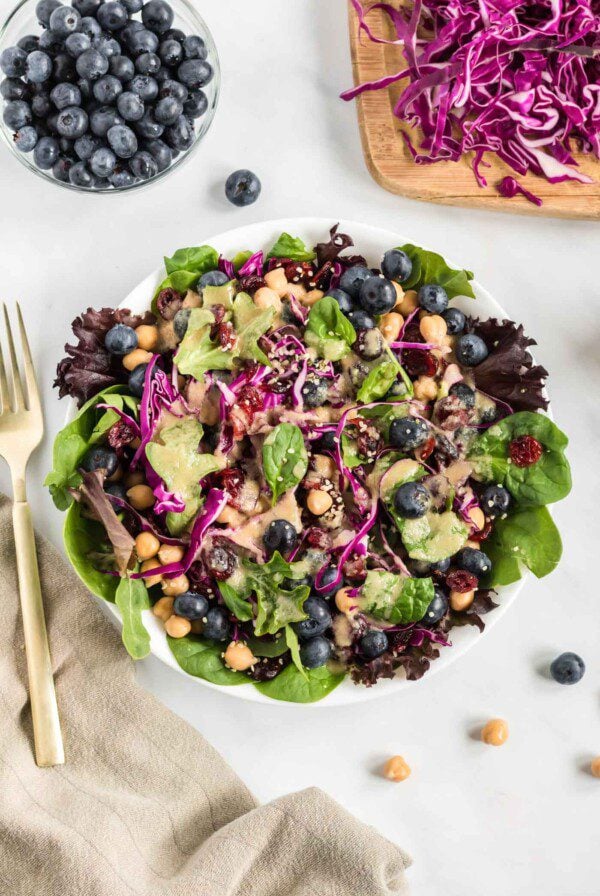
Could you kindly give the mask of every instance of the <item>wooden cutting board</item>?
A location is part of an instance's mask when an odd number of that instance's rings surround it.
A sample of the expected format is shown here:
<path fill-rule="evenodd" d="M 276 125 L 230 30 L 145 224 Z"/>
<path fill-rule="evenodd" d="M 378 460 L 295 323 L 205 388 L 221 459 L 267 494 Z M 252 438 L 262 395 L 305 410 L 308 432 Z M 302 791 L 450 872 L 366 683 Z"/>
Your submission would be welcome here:
<path fill-rule="evenodd" d="M 356 99 L 363 150 L 368 168 L 376 182 L 391 192 L 420 200 L 527 214 L 600 220 L 600 163 L 592 156 L 580 154 L 576 156 L 581 170 L 596 179 L 596 183 L 588 185 L 571 182 L 552 184 L 535 175 L 520 177 L 492 154 L 485 157 L 491 168 L 482 168 L 489 185 L 484 188 L 478 187 L 467 157 L 458 162 L 441 162 L 430 165 L 418 165 L 414 163 L 401 135 L 404 125 L 393 115 L 393 108 L 406 82 L 402 81 L 383 90 L 366 92 Z M 378 79 L 400 70 L 406 64 L 399 47 L 374 43 L 364 34 L 359 38 L 356 12 L 349 2 L 350 43 L 355 84 Z M 499 195 L 494 187 L 507 175 L 515 176 L 520 183 L 544 201 L 540 208 L 520 196 L 508 199 Z M 369 15 L 369 23 L 375 35 L 396 38 L 388 19 L 379 9 Z"/>

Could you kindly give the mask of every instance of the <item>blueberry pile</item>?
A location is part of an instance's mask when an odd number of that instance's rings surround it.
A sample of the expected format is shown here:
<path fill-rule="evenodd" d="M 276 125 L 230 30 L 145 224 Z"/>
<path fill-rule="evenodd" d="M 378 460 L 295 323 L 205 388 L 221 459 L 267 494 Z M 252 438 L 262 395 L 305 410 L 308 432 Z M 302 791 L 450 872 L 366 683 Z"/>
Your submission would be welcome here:
<path fill-rule="evenodd" d="M 89 189 L 123 188 L 150 179 L 169 167 L 179 154 L 190 149 L 195 139 L 195 120 L 205 115 L 209 103 L 204 89 L 214 75 L 204 40 L 172 27 L 175 13 L 166 0 L 72 0 L 72 6 L 63 5 L 57 0 L 40 0 L 35 9 L 43 33 L 26 36 L 0 54 L 0 68 L 5 77 L 0 84 L 4 122 L 14 133 L 14 143 L 21 152 L 32 153 L 36 166 L 63 182 Z"/>

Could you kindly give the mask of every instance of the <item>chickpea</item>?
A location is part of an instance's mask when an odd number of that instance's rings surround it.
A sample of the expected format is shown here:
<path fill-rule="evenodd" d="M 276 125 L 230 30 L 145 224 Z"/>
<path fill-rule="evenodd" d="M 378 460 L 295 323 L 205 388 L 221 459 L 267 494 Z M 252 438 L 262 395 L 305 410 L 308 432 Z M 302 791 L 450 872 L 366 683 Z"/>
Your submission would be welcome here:
<path fill-rule="evenodd" d="M 401 314 L 392 311 L 383 315 L 380 319 L 379 324 L 379 328 L 387 342 L 394 342 L 398 339 L 401 330 L 404 323 L 404 319 Z"/>
<path fill-rule="evenodd" d="M 152 532 L 143 531 L 135 538 L 135 549 L 138 559 L 144 561 L 155 557 L 159 551 L 160 545 L 160 541 Z"/>
<path fill-rule="evenodd" d="M 391 781 L 398 782 L 403 781 L 409 777 L 411 773 L 411 769 L 410 768 L 402 756 L 396 755 L 387 760 L 384 766 L 383 771 L 384 777 Z"/>
<path fill-rule="evenodd" d="M 127 490 L 127 496 L 132 506 L 137 510 L 143 510 L 148 509 L 154 505 L 155 499 L 152 489 L 147 485 L 139 484 L 133 486 Z"/>
<path fill-rule="evenodd" d="M 196 620 L 191 620 L 191 632 L 195 634 L 201 634 L 203 630 L 204 624 L 201 619 Z"/>
<path fill-rule="evenodd" d="M 311 307 L 324 296 L 324 291 L 317 289 L 312 289 L 305 294 L 302 299 L 303 304 L 307 306 Z"/>
<path fill-rule="evenodd" d="M 504 744 L 508 738 L 508 726 L 506 721 L 502 719 L 492 719 L 485 724 L 482 730 L 481 735 L 482 741 L 489 745 L 499 746 Z"/>
<path fill-rule="evenodd" d="M 148 588 L 152 587 L 162 581 L 162 575 L 158 574 L 161 567 L 156 559 L 150 559 L 141 563 L 141 572 L 147 572 L 153 570 L 157 571 L 157 575 L 144 577 L 144 582 Z"/>
<path fill-rule="evenodd" d="M 450 603 L 451 607 L 454 611 L 459 612 L 467 609 L 473 602 L 475 594 L 475 590 L 464 592 L 450 591 Z"/>
<path fill-rule="evenodd" d="M 173 611 L 174 597 L 164 596 L 159 599 L 153 607 L 153 614 L 165 622 L 173 615 Z"/>
<path fill-rule="evenodd" d="M 125 476 L 124 481 L 125 486 L 128 488 L 144 483 L 145 479 L 143 471 L 138 470 L 129 473 Z"/>
<path fill-rule="evenodd" d="M 265 282 L 267 286 L 278 294 L 280 298 L 283 298 L 289 290 L 289 285 L 283 268 L 275 268 L 267 273 L 264 277 Z"/>
<path fill-rule="evenodd" d="M 422 335 L 426 342 L 441 345 L 444 338 L 447 332 L 447 326 L 444 318 L 438 315 L 427 315 L 420 321 L 419 328 Z"/>
<path fill-rule="evenodd" d="M 241 525 L 245 521 L 246 517 L 230 505 L 226 505 L 217 518 L 217 522 L 234 528 Z"/>
<path fill-rule="evenodd" d="M 172 614 L 165 622 L 165 630 L 170 637 L 177 638 L 185 637 L 191 631 L 191 625 L 190 620 Z"/>
<path fill-rule="evenodd" d="M 148 363 L 152 357 L 151 353 L 140 348 L 138 348 L 125 355 L 122 359 L 122 364 L 128 371 L 132 371 L 139 365 Z"/>
<path fill-rule="evenodd" d="M 342 587 L 336 592 L 335 599 L 335 603 L 338 610 L 343 613 L 349 615 L 353 615 L 358 608 L 357 603 L 357 599 L 349 594 L 350 588 L 346 587 Z"/>
<path fill-rule="evenodd" d="M 397 281 L 392 281 L 396 294 L 396 302 L 394 307 L 399 307 L 404 300 L 405 294 L 403 289 Z"/>
<path fill-rule="evenodd" d="M 259 288 L 254 295 L 254 302 L 256 306 L 262 309 L 270 308 L 274 308 L 277 313 L 281 312 L 282 308 L 282 302 L 277 292 L 267 287 Z"/>
<path fill-rule="evenodd" d="M 183 302 L 182 307 L 187 308 L 196 308 L 201 306 L 202 300 L 200 294 L 194 290 L 188 288 Z"/>
<path fill-rule="evenodd" d="M 140 325 L 135 330 L 138 340 L 138 348 L 147 351 L 152 351 L 156 348 L 158 341 L 158 327 L 151 325 Z"/>
<path fill-rule="evenodd" d="M 224 662 L 230 668 L 236 671 L 243 671 L 254 665 L 257 661 L 249 647 L 242 641 L 233 641 L 228 646 L 224 655 Z"/>
<path fill-rule="evenodd" d="M 315 470 L 320 476 L 330 479 L 335 475 L 336 467 L 333 459 L 326 455 L 317 454 L 313 456 L 313 459 Z"/>
<path fill-rule="evenodd" d="M 182 574 L 172 578 L 168 578 L 163 579 L 162 584 L 163 593 L 168 596 L 177 596 L 188 591 L 190 586 L 189 581 L 186 575 Z"/>
<path fill-rule="evenodd" d="M 307 292 L 306 288 L 300 283 L 289 283 L 288 288 L 286 295 L 288 298 L 292 295 L 298 300 L 303 302 Z"/>
<path fill-rule="evenodd" d="M 590 770 L 591 774 L 595 777 L 600 778 L 600 755 L 591 760 L 590 766 Z"/>
<path fill-rule="evenodd" d="M 467 515 L 468 515 L 475 529 L 479 531 L 483 529 L 485 525 L 485 517 L 483 512 L 480 507 L 475 506 L 467 511 Z"/>
<path fill-rule="evenodd" d="M 414 384 L 414 394 L 415 398 L 421 401 L 432 401 L 437 397 L 438 389 L 437 383 L 432 377 L 420 376 Z"/>
<path fill-rule="evenodd" d="M 112 483 L 118 482 L 122 480 L 123 476 L 123 468 L 119 465 L 114 473 L 110 477 L 106 477 L 106 481 Z"/>
<path fill-rule="evenodd" d="M 316 516 L 320 516 L 329 510 L 333 503 L 331 496 L 325 491 L 318 489 L 313 489 L 309 491 L 306 502 L 308 510 Z"/>
<path fill-rule="evenodd" d="M 173 563 L 177 563 L 181 561 L 185 553 L 183 547 L 175 545 L 171 545 L 163 544 L 158 551 L 158 556 L 161 564 L 166 565 Z"/>
<path fill-rule="evenodd" d="M 418 307 L 418 298 L 416 290 L 407 290 L 403 295 L 402 300 L 396 303 L 394 309 L 402 314 L 405 318 Z M 399 287 L 395 287 L 398 293 Z"/>

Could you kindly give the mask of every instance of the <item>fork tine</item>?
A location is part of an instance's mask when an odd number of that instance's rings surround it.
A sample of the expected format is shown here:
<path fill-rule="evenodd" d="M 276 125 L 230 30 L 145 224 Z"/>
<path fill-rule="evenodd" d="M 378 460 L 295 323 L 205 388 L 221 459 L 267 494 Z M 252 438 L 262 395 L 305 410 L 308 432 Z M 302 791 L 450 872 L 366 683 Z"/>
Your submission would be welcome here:
<path fill-rule="evenodd" d="M 30 408 L 35 404 L 39 404 L 39 394 L 33 362 L 19 303 L 17 301 L 16 306 L 24 363 L 24 370 L 28 396 L 28 403 Z"/>
<path fill-rule="evenodd" d="M 5 303 L 3 307 L 4 311 L 5 324 L 11 364 L 12 370 L 13 392 L 15 403 L 15 411 L 23 410 L 25 406 L 23 391 L 11 328 L 7 309 Z"/>
<path fill-rule="evenodd" d="M 10 412 L 10 401 L 7 377 L 5 368 L 1 340 L 0 342 L 0 413 L 5 413 Z"/>

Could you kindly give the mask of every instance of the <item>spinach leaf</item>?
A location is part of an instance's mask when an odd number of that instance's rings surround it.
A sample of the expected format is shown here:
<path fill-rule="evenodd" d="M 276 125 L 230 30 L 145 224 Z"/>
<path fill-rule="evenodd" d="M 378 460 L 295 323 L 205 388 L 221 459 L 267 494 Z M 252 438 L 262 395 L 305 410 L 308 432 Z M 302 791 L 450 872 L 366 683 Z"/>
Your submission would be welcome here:
<path fill-rule="evenodd" d="M 565 497 L 571 489 L 571 477 L 569 464 L 563 452 L 569 441 L 566 436 L 547 416 L 529 411 L 521 411 L 505 418 L 476 438 L 470 450 L 469 459 L 473 464 L 475 478 L 505 485 L 520 507 L 533 507 L 553 503 Z M 528 467 L 519 467 L 512 463 L 509 456 L 510 443 L 522 435 L 531 435 L 542 444 L 544 451 L 538 462 Z"/>
<path fill-rule="evenodd" d="M 196 273 L 197 277 L 207 272 L 218 268 L 218 254 L 215 249 L 204 244 L 203 246 L 178 249 L 173 256 L 164 258 L 164 262 L 166 271 L 169 275 L 180 271 Z"/>
<path fill-rule="evenodd" d="M 429 512 L 424 516 L 417 519 L 400 519 L 393 513 L 396 524 L 401 532 L 401 537 L 410 558 L 430 562 L 437 562 L 452 556 L 463 547 L 468 538 L 469 530 L 467 526 L 454 512 L 448 510 L 442 513 Z"/>
<path fill-rule="evenodd" d="M 357 394 L 357 401 L 367 403 L 375 401 L 384 397 L 395 381 L 399 370 L 399 366 L 397 362 L 390 360 L 384 360 L 376 366 L 372 368 L 363 382 Z"/>
<path fill-rule="evenodd" d="M 301 238 L 297 237 L 293 237 L 289 234 L 284 232 L 279 237 L 269 253 L 267 258 L 286 258 L 295 261 L 311 261 L 316 258 L 316 253 L 305 245 Z"/>
<path fill-rule="evenodd" d="M 278 675 L 270 681 L 254 685 L 261 693 L 273 699 L 295 703 L 311 703 L 323 699 L 342 682 L 345 676 L 343 673 L 336 674 L 332 672 L 325 666 L 305 671 L 305 676 L 294 665 L 290 664 Z"/>
<path fill-rule="evenodd" d="M 281 656 L 287 652 L 288 648 L 284 632 L 280 632 L 273 640 L 265 640 L 261 638 L 257 638 L 252 636 L 247 639 L 246 643 L 251 650 L 254 656 L 259 657 L 267 657 L 271 658 Z"/>
<path fill-rule="evenodd" d="M 109 602 L 114 602 L 117 588 L 120 581 L 118 577 L 101 572 L 100 568 L 112 569 L 114 558 L 103 526 L 98 522 L 82 515 L 82 504 L 74 501 L 67 510 L 63 531 L 63 538 L 67 556 L 77 575 L 91 592 Z"/>
<path fill-rule="evenodd" d="M 405 252 L 411 259 L 413 265 L 411 275 L 402 285 L 404 290 L 417 289 L 426 284 L 436 284 L 442 286 L 450 298 L 458 296 L 465 296 L 475 298 L 474 293 L 469 281 L 473 279 L 473 273 L 466 270 L 455 270 L 449 267 L 442 256 L 411 244 L 407 244 L 397 248 Z"/>
<path fill-rule="evenodd" d="M 232 260 L 233 266 L 236 272 L 251 258 L 254 253 L 249 250 L 244 250 L 237 253 Z"/>
<path fill-rule="evenodd" d="M 318 355 L 331 361 L 338 360 L 345 356 L 356 339 L 356 331 L 350 322 L 342 313 L 336 300 L 329 296 L 324 296 L 313 305 L 310 311 L 305 333 L 306 342 L 316 348 Z"/>
<path fill-rule="evenodd" d="M 387 621 L 393 624 L 406 624 L 421 620 L 434 597 L 434 586 L 431 578 L 412 578 L 380 570 L 370 570 L 363 585 L 360 600 L 360 604 L 364 611 L 373 617 Z"/>
<path fill-rule="evenodd" d="M 224 665 L 221 655 L 223 651 L 223 646 L 194 635 L 189 635 L 183 638 L 175 639 L 167 635 L 167 642 L 179 666 L 186 672 L 191 675 L 219 685 L 229 686 L 248 683 L 248 678 L 241 673 L 229 669 Z"/>
<path fill-rule="evenodd" d="M 492 562 L 492 570 L 485 584 L 491 587 L 509 584 L 518 580 L 521 576 L 518 560 L 527 566 L 536 577 L 541 578 L 552 572 L 559 563 L 562 553 L 562 545 L 559 532 L 546 507 L 535 507 L 521 510 L 503 519 L 498 520 L 485 544 L 485 550 Z"/>
<path fill-rule="evenodd" d="M 307 677 L 307 670 L 303 667 L 300 655 L 300 650 L 298 637 L 295 631 L 290 625 L 285 625 L 285 636 L 286 644 L 290 652 L 294 666 L 295 666 L 305 679 Z"/>
<path fill-rule="evenodd" d="M 262 456 L 263 468 L 266 480 L 272 492 L 273 506 L 281 495 L 301 481 L 307 471 L 308 457 L 302 433 L 297 424 L 283 423 L 276 426 L 267 437 L 263 444 Z"/>
<path fill-rule="evenodd" d="M 133 659 L 142 659 L 150 653 L 150 637 L 142 621 L 142 611 L 150 608 L 150 602 L 147 587 L 142 579 L 132 579 L 129 574 L 120 579 L 115 594 L 115 602 L 120 611 L 122 618 L 122 641 L 128 652 Z"/>
<path fill-rule="evenodd" d="M 259 637 L 266 634 L 275 634 L 288 623 L 300 621 L 308 617 L 302 606 L 310 592 L 310 586 L 300 585 L 292 589 L 282 589 L 282 583 L 285 578 L 297 579 L 303 577 L 304 571 L 298 568 L 301 564 L 289 563 L 282 558 L 279 552 L 275 551 L 268 563 L 258 564 L 245 559 L 242 564 L 246 575 L 246 594 L 255 593 L 257 601 L 257 613 L 255 623 L 255 634 Z"/>
<path fill-rule="evenodd" d="M 235 355 L 243 359 L 255 360 L 262 364 L 270 366 L 270 361 L 258 345 L 259 339 L 269 330 L 275 316 L 275 310 L 271 308 L 260 309 L 254 303 L 250 295 L 241 291 L 236 297 L 233 304 L 233 319 L 237 340 L 236 346 L 234 350 Z"/>
<path fill-rule="evenodd" d="M 253 617 L 253 613 L 252 604 L 241 596 L 234 586 L 226 581 L 220 581 L 218 585 L 221 595 L 227 607 L 236 617 L 239 621 L 250 621 Z"/>
<path fill-rule="evenodd" d="M 349 468 L 352 469 L 359 466 L 365 462 L 364 458 L 361 458 L 358 452 L 358 444 L 356 439 L 353 439 L 346 434 L 342 432 L 341 441 L 341 451 L 343 463 Z"/>
<path fill-rule="evenodd" d="M 204 375 L 208 370 L 233 369 L 235 354 L 231 351 L 224 351 L 220 344 L 212 341 L 210 337 L 210 331 L 214 321 L 214 316 L 208 309 L 196 308 L 191 311 L 187 330 L 183 339 L 178 348 L 175 358 L 179 371 L 184 374 L 193 376 L 197 381 L 202 381 Z"/>

